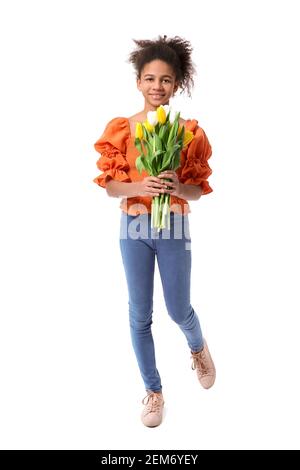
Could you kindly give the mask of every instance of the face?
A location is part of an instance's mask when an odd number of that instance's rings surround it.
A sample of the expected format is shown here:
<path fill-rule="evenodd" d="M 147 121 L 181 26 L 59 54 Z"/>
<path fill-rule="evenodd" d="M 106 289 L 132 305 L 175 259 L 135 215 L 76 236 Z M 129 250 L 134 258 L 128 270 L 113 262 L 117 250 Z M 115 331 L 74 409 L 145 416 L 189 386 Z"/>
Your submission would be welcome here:
<path fill-rule="evenodd" d="M 142 93 L 145 99 L 145 108 L 147 111 L 154 110 L 161 105 L 169 104 L 169 99 L 171 98 L 178 88 L 178 84 L 176 81 L 176 77 L 172 67 L 164 61 L 158 60 L 153 60 L 145 65 L 141 72 L 141 78 L 137 80 L 137 87 Z"/>

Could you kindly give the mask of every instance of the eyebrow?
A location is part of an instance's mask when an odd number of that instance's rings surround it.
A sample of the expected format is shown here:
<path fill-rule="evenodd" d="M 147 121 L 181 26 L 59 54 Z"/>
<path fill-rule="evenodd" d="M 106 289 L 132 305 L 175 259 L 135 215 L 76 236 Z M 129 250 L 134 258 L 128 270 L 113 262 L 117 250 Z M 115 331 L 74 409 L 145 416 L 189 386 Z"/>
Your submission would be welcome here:
<path fill-rule="evenodd" d="M 145 77 L 150 76 L 148 77 L 153 77 L 156 75 L 150 74 L 145 74 Z M 168 75 L 162 75 L 162 77 L 174 78 L 172 76 Z"/>

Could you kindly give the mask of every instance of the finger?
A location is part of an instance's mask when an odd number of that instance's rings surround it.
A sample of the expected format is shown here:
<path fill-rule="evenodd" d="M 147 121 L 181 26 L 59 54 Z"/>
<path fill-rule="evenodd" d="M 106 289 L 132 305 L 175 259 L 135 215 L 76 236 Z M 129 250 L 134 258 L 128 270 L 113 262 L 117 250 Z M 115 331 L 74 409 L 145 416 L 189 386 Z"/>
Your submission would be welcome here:
<path fill-rule="evenodd" d="M 161 186 L 160 188 L 156 188 L 152 187 L 148 189 L 150 190 L 149 191 L 152 193 L 158 193 L 162 190 Z"/>
<path fill-rule="evenodd" d="M 170 187 L 170 186 L 174 187 L 179 183 L 175 180 L 177 179 L 175 179 L 171 181 L 167 180 L 169 181 L 165 181 L 165 187 Z"/>
<path fill-rule="evenodd" d="M 172 182 L 174 179 L 174 177 L 172 176 L 165 176 L 164 178 L 160 178 L 160 182 L 165 183 L 169 183 L 171 179 Z"/>
<path fill-rule="evenodd" d="M 164 173 L 166 174 L 161 174 L 157 176 L 160 178 L 174 178 L 175 176 L 175 174 L 173 173 Z"/>
<path fill-rule="evenodd" d="M 155 178 L 155 180 L 151 180 L 150 182 L 152 187 L 154 184 L 154 186 L 158 185 L 159 187 L 164 186 L 169 182 L 166 180 L 161 179 L 163 178 Z"/>
<path fill-rule="evenodd" d="M 156 182 L 161 183 L 161 179 L 157 177 L 152 176 L 154 177 L 149 177 L 149 181 L 153 181 Z"/>
<path fill-rule="evenodd" d="M 171 194 L 176 190 L 174 189 L 164 189 L 164 192 L 170 194 Z"/>
<path fill-rule="evenodd" d="M 163 171 L 160 173 L 160 175 L 173 174 L 177 173 L 173 170 L 167 170 Z"/>
<path fill-rule="evenodd" d="M 158 183 L 153 182 L 151 185 L 147 186 L 148 189 L 152 191 L 152 190 L 157 191 L 157 190 L 168 186 L 166 184 Z"/>

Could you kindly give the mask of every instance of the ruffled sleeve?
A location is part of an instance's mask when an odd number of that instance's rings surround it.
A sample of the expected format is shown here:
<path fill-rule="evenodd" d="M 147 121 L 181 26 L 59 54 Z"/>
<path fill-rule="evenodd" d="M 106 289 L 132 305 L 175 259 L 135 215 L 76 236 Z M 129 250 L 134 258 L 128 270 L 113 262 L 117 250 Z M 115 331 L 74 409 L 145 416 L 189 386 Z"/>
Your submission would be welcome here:
<path fill-rule="evenodd" d="M 96 164 L 99 170 L 103 172 L 92 181 L 104 188 L 106 187 L 106 183 L 111 179 L 117 180 L 123 182 L 130 182 L 131 180 L 127 173 L 130 167 L 126 159 L 126 142 L 130 134 L 127 122 L 125 118 L 115 118 L 109 121 L 102 135 L 94 145 L 95 148 L 101 155 Z"/>
<path fill-rule="evenodd" d="M 207 194 L 213 191 L 207 179 L 211 175 L 212 171 L 208 163 L 208 160 L 212 154 L 211 146 L 207 137 L 203 129 L 197 125 L 197 121 L 194 120 L 189 130 L 193 131 L 194 135 L 194 138 L 184 152 L 185 156 L 180 176 L 179 177 L 179 181 L 185 184 L 197 185 L 201 186 L 203 191 L 202 194 Z"/>

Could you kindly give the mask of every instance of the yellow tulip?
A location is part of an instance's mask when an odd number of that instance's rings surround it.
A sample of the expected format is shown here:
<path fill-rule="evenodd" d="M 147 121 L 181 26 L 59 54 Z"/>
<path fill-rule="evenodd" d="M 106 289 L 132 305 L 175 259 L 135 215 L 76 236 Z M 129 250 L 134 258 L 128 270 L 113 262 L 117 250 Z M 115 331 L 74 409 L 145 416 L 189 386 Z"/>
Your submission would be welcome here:
<path fill-rule="evenodd" d="M 142 125 L 139 121 L 136 125 L 135 134 L 135 138 L 138 139 L 142 140 L 143 138 L 143 130 Z"/>
<path fill-rule="evenodd" d="M 167 118 L 165 110 L 161 105 L 158 109 L 157 107 L 157 117 L 158 121 L 160 124 L 164 124 L 166 121 L 166 116 Z"/>
<path fill-rule="evenodd" d="M 193 140 L 194 136 L 194 134 L 190 131 L 185 131 L 183 146 L 184 147 L 188 146 L 189 143 Z"/>
<path fill-rule="evenodd" d="M 146 120 L 143 124 L 145 127 L 150 133 L 154 132 L 154 126 L 150 124 L 148 120 Z"/>

